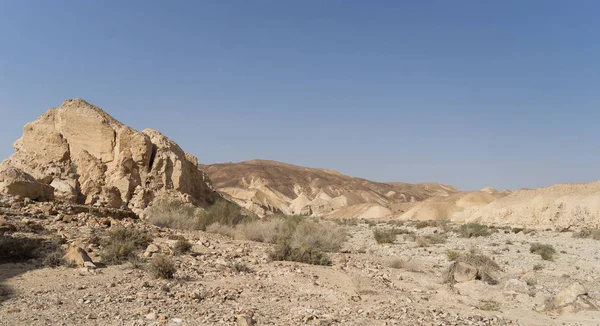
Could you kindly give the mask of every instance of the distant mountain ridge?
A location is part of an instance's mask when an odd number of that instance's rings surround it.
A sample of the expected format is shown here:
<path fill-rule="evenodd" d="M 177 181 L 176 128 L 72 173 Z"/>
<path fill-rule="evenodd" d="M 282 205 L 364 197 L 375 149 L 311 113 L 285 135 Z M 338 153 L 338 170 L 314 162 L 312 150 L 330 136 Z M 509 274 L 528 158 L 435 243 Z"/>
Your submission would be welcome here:
<path fill-rule="evenodd" d="M 344 175 L 335 170 L 319 168 L 309 168 L 281 162 L 265 160 L 252 160 L 236 163 L 225 163 L 199 166 L 210 176 L 214 186 L 222 195 L 261 216 L 277 213 L 322 216 L 336 216 L 346 210 L 353 217 L 376 218 L 391 217 L 401 204 L 420 201 L 437 196 L 448 196 L 460 191 L 452 186 L 433 183 L 417 184 L 410 184 L 399 182 L 377 182 Z"/>

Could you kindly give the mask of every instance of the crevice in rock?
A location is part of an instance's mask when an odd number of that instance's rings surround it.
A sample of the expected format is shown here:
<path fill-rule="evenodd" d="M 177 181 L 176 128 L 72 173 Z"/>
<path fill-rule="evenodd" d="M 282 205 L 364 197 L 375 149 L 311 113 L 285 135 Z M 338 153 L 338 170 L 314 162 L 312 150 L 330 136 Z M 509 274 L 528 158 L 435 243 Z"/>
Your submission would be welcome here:
<path fill-rule="evenodd" d="M 152 171 L 153 163 L 154 163 L 157 151 L 157 146 L 154 144 L 152 144 L 151 154 L 150 157 L 149 164 L 147 168 L 147 171 L 148 173 Z"/>

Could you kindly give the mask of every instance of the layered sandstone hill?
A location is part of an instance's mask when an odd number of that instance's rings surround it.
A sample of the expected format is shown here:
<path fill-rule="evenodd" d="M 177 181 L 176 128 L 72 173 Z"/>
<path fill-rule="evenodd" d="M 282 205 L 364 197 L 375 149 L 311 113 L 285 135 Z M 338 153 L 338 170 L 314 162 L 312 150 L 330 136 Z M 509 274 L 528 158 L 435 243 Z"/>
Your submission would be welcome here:
<path fill-rule="evenodd" d="M 26 125 L 21 138 L 14 143 L 15 153 L 0 164 L 0 192 L 43 200 L 51 199 L 121 208 L 126 206 L 134 210 L 141 211 L 158 195 L 166 194 L 200 205 L 212 203 L 219 197 L 213 189 L 209 179 L 199 167 L 195 157 L 185 152 L 174 142 L 156 130 L 148 129 L 139 132 L 121 123 L 99 108 L 80 99 L 66 100 L 60 107 L 50 109 L 36 120 Z"/>
<path fill-rule="evenodd" d="M 463 220 L 468 216 L 477 210 L 507 195 L 508 194 L 489 190 L 485 188 L 480 191 L 466 192 L 459 192 L 446 197 L 435 197 L 415 204 L 406 212 L 396 217 L 403 220 L 455 220 L 453 221 Z"/>
<path fill-rule="evenodd" d="M 465 221 L 475 221 L 494 224 L 514 226 L 514 225 L 537 228 L 600 228 L 600 181 L 583 184 L 559 184 L 548 187 L 533 189 L 521 189 L 478 209 L 464 217 Z"/>
<path fill-rule="evenodd" d="M 351 217 L 376 218 L 392 216 L 399 204 L 420 201 L 433 196 L 447 196 L 459 191 L 453 187 L 432 183 L 415 185 L 402 183 L 381 183 L 343 175 L 336 171 L 324 169 L 310 168 L 272 161 L 260 160 L 254 160 L 238 163 L 229 163 L 200 166 L 208 173 L 216 188 L 226 197 L 261 216 L 277 213 L 337 217 Z"/>

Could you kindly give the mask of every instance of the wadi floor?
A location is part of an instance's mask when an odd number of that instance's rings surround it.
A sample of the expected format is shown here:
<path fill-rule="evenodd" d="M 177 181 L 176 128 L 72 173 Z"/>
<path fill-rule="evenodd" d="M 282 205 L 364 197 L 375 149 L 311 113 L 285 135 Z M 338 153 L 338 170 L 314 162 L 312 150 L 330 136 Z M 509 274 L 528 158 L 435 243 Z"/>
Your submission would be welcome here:
<path fill-rule="evenodd" d="M 373 229 L 395 227 L 383 222 L 377 225 L 359 224 L 346 226 L 350 237 L 339 253 L 331 253 L 332 266 L 316 266 L 293 262 L 270 261 L 268 253 L 274 245 L 233 239 L 219 235 L 196 231 L 182 231 L 143 226 L 152 231 L 156 247 L 175 261 L 177 269 L 174 279 L 166 280 L 152 278 L 140 262 L 94 268 L 41 267 L 39 260 L 0 264 L 0 325 L 253 325 L 404 325 L 600 325 L 600 240 L 572 238 L 572 232 L 502 230 L 486 237 L 464 238 L 453 232 L 447 232 L 447 242 L 439 244 L 418 243 L 414 236 L 398 235 L 394 244 L 378 244 L 373 237 Z M 497 282 L 471 281 L 453 284 L 444 282 L 445 271 L 452 263 L 447 256 L 448 249 L 466 253 L 473 248 L 492 259 L 502 268 L 494 276 Z M 89 236 L 89 226 L 44 219 L 39 217 L 35 222 L 66 237 Z M 550 262 L 529 251 L 531 243 L 551 244 L 558 252 Z M 169 250 L 180 235 L 196 244 L 188 254 L 175 255 Z M 550 305 L 557 295 L 578 282 L 586 291 L 571 298 L 562 296 L 558 306 Z M 441 227 L 414 228 L 415 223 L 406 223 L 400 228 L 414 232 L 416 236 L 444 232 Z M 4 220 L 18 224 L 23 217 L 6 215 Z"/>

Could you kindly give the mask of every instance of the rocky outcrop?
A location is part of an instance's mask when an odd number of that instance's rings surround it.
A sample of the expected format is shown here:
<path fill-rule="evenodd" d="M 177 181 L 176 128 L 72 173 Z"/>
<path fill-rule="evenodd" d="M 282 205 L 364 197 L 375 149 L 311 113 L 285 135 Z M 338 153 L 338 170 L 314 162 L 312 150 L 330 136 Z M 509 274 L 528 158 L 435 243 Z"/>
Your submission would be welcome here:
<path fill-rule="evenodd" d="M 43 196 L 39 189 L 52 189 L 57 200 L 67 201 L 111 207 L 127 207 L 141 212 L 157 195 L 165 193 L 198 205 L 213 203 L 218 197 L 205 173 L 200 169 L 196 158 L 186 153 L 174 142 L 156 130 L 149 129 L 139 132 L 121 123 L 99 108 L 80 99 L 66 100 L 60 107 L 50 109 L 35 121 L 27 124 L 24 128 L 23 136 L 14 143 L 16 153 L 1 163 L 1 167 L 22 171 L 28 186 L 39 184 L 33 193 L 11 193 L 45 201 L 52 196 Z"/>
<path fill-rule="evenodd" d="M 9 166 L 0 166 L 0 194 L 16 196 L 27 197 L 31 199 L 43 201 L 54 199 L 54 189 L 50 186 L 39 182 L 29 174 L 17 168 Z"/>

